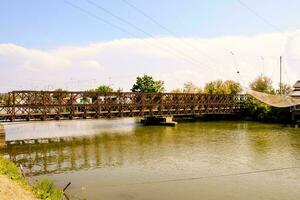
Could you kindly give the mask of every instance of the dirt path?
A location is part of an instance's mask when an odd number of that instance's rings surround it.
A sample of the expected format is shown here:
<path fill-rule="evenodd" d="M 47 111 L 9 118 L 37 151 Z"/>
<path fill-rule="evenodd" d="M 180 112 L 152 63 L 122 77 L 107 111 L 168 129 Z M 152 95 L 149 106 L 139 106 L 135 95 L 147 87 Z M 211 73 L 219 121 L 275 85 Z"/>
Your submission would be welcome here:
<path fill-rule="evenodd" d="M 31 192 L 25 189 L 21 186 L 7 177 L 3 175 L 0 175 L 0 200 L 38 200 Z"/>

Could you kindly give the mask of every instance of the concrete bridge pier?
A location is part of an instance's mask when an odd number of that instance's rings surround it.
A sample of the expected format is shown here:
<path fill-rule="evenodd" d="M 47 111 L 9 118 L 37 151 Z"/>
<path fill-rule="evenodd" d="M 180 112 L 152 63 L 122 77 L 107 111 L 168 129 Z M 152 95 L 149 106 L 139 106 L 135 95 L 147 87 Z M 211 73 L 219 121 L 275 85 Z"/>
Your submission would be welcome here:
<path fill-rule="evenodd" d="M 5 140 L 5 130 L 3 125 L 1 123 L 0 125 L 0 148 L 5 146 L 6 145 Z"/>
<path fill-rule="evenodd" d="M 145 118 L 141 120 L 141 124 L 142 123 L 145 125 L 153 125 L 170 126 L 176 126 L 177 124 L 177 122 L 173 121 L 173 117 L 171 116 L 153 116 L 151 117 L 145 117 Z"/>

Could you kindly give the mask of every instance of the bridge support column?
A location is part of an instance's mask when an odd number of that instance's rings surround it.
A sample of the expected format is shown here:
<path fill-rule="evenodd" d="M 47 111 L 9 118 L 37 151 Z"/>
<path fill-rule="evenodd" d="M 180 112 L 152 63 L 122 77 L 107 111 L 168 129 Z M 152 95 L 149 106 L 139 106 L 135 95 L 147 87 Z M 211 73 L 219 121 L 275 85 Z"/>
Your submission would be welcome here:
<path fill-rule="evenodd" d="M 7 146 L 6 145 L 5 140 L 5 130 L 3 125 L 1 123 L 0 126 L 0 148 L 3 147 Z"/>
<path fill-rule="evenodd" d="M 177 122 L 173 121 L 173 117 L 169 116 L 154 116 L 152 117 L 145 117 L 145 118 L 141 120 L 141 124 L 142 123 L 145 125 L 154 125 L 171 126 L 176 126 L 177 124 Z"/>

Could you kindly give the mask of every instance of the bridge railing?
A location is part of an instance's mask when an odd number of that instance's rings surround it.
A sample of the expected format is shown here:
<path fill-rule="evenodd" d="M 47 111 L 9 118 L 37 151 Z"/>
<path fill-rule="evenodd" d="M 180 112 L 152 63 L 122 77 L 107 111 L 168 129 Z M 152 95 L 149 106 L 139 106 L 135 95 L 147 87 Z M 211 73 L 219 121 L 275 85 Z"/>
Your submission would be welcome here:
<path fill-rule="evenodd" d="M 107 93 L 95 92 L 77 92 L 55 91 L 13 91 L 6 95 L 4 103 L 0 104 L 0 120 L 31 119 L 40 119 L 44 120 L 48 118 L 68 118 L 79 117 L 84 118 L 91 117 L 95 118 L 102 117 L 110 118 L 111 117 L 127 117 L 165 115 L 183 115 L 206 114 L 231 114 L 238 113 L 242 107 L 244 95 L 232 95 L 198 94 L 176 93 L 144 93 L 122 92 L 111 92 Z"/>

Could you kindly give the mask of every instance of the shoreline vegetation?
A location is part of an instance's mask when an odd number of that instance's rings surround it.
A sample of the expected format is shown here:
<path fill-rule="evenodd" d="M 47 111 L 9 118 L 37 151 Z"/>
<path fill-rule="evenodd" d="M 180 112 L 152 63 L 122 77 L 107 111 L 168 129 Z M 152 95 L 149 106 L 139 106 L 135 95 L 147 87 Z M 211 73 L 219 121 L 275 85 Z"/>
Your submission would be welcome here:
<path fill-rule="evenodd" d="M 38 181 L 32 185 L 28 182 L 26 178 L 21 173 L 19 168 L 12 162 L 6 159 L 0 155 L 0 181 L 1 185 L 0 196 L 6 199 L 23 199 L 34 200 L 38 199 L 47 200 L 60 200 L 63 195 L 62 191 L 54 186 L 53 182 L 46 179 L 43 179 Z"/>

